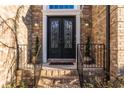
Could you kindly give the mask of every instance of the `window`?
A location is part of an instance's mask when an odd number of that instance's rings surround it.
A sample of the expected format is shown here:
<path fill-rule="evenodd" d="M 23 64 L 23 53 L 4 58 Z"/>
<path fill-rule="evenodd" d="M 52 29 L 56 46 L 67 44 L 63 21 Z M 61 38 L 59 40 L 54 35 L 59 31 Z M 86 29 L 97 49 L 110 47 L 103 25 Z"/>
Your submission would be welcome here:
<path fill-rule="evenodd" d="M 49 9 L 74 9 L 74 5 L 49 5 Z"/>

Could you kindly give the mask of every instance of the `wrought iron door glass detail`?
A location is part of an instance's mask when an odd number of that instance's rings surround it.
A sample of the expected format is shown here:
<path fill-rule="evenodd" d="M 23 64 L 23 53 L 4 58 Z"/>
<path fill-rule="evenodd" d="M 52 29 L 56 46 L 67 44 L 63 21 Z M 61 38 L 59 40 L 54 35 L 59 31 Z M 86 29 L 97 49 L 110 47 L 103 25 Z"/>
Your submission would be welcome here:
<path fill-rule="evenodd" d="M 59 21 L 57 20 L 53 20 L 55 21 L 51 21 L 51 48 L 58 48 L 59 34 Z"/>
<path fill-rule="evenodd" d="M 47 27 L 48 31 L 47 36 L 48 34 L 47 39 L 47 49 L 48 47 L 47 52 L 48 50 L 47 57 L 50 58 L 75 58 L 75 54 L 76 50 L 75 44 L 73 44 L 75 41 L 75 17 L 69 16 L 64 16 L 66 17 L 60 16 L 62 17 L 58 16 L 57 17 L 55 16 L 51 16 L 49 17 L 48 18 L 48 25 Z"/>
<path fill-rule="evenodd" d="M 64 20 L 64 48 L 72 48 L 72 21 L 66 20 Z"/>

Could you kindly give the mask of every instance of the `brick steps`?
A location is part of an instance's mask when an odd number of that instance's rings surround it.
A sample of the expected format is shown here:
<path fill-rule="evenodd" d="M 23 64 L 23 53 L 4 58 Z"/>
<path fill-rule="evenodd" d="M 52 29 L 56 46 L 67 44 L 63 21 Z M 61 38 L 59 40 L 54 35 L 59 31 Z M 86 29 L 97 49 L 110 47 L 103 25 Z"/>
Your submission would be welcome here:
<path fill-rule="evenodd" d="M 34 80 L 33 74 L 34 76 L 33 71 L 34 70 L 26 70 L 20 69 L 22 70 L 18 70 L 17 73 L 17 78 L 16 85 L 17 87 L 21 87 L 22 85 L 22 83 L 25 87 L 32 88 L 34 84 L 33 80 Z"/>
<path fill-rule="evenodd" d="M 76 60 L 74 59 L 48 59 L 48 63 L 51 65 L 73 65 L 74 64 Z"/>
<path fill-rule="evenodd" d="M 76 64 L 74 65 L 58 65 L 60 66 L 56 65 L 58 66 L 55 65 L 43 64 L 42 69 L 40 68 L 39 70 L 38 68 L 36 72 L 35 70 L 35 77 L 36 75 L 35 79 L 37 80 L 36 83 L 36 87 L 41 88 L 58 88 L 56 87 L 61 88 L 76 88 L 78 87 L 79 89 L 79 83 L 78 79 L 79 81 L 78 74 L 76 68 Z M 22 76 L 22 80 L 19 79 L 19 80 L 24 82 L 27 88 L 28 87 L 33 87 L 34 83 L 34 70 L 32 69 L 25 69 L 27 70 L 22 69 L 21 73 L 23 74 L 21 76 L 19 71 L 19 73 L 18 73 L 21 78 Z"/>
<path fill-rule="evenodd" d="M 66 79 L 60 78 L 62 79 L 58 78 L 60 79 L 51 78 L 53 79 L 43 78 L 39 80 L 39 83 L 42 83 L 37 85 L 39 86 L 36 87 L 41 88 L 79 88 L 79 86 L 78 79 L 76 78 L 67 79 L 66 77 Z"/>
<path fill-rule="evenodd" d="M 77 60 L 73 59 L 48 59 L 48 63 L 51 62 L 75 62 Z"/>
<path fill-rule="evenodd" d="M 53 77 L 60 77 L 68 75 L 69 76 L 77 75 L 76 71 L 77 72 L 76 70 L 54 70 L 48 69 L 50 70 L 42 70 L 41 73 L 42 76 Z"/>
<path fill-rule="evenodd" d="M 79 87 L 78 75 L 76 70 L 68 70 L 60 69 L 62 70 L 58 69 L 59 70 L 55 69 L 56 70 L 52 69 L 44 69 L 41 71 L 41 75 L 39 80 L 38 85 L 37 87 L 42 88 L 51 88 L 49 87 L 54 88 L 58 88 L 56 87 L 61 88 L 74 88 Z"/>
<path fill-rule="evenodd" d="M 51 77 L 45 76 L 47 77 L 43 76 L 42 75 L 42 79 L 46 78 L 47 79 L 52 79 L 50 80 L 54 79 L 57 80 L 61 79 L 59 80 L 64 79 L 68 79 L 66 80 L 71 79 L 78 78 L 78 76 L 75 76 L 71 77 L 73 76 L 68 76 L 56 77 Z"/>

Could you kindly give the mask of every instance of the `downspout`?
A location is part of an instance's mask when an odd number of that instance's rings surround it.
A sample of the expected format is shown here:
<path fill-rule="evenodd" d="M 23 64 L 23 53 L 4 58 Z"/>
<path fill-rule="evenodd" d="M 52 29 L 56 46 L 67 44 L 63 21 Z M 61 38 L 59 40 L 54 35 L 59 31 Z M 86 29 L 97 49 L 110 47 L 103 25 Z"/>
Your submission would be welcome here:
<path fill-rule="evenodd" d="M 108 82 L 110 79 L 110 5 L 106 5 L 106 65 L 105 63 L 106 69 L 106 78 Z"/>

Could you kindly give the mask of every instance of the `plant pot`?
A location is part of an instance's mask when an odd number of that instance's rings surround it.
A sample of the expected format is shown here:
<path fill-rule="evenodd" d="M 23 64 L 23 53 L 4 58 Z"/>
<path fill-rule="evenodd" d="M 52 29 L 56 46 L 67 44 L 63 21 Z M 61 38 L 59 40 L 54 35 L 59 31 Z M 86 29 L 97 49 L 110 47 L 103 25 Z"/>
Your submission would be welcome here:
<path fill-rule="evenodd" d="M 84 59 L 84 64 L 92 64 L 93 62 L 92 63 L 92 58 L 88 56 L 85 56 Z"/>
<path fill-rule="evenodd" d="M 36 59 L 36 57 L 34 55 L 32 58 L 32 63 L 35 63 Z"/>

